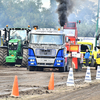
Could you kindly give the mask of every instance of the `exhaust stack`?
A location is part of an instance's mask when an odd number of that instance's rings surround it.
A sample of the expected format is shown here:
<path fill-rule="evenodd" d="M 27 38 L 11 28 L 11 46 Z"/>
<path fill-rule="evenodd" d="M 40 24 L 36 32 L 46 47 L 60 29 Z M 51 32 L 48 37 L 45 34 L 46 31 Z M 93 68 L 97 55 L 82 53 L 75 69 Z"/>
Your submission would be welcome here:
<path fill-rule="evenodd" d="M 62 32 L 64 27 L 62 26 L 61 26 L 60 29 Z"/>

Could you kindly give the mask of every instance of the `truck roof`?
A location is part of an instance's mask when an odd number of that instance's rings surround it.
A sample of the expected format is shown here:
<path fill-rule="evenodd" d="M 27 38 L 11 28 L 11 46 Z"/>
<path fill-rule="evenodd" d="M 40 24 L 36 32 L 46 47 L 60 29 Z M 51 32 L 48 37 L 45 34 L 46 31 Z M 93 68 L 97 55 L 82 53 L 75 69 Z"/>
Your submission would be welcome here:
<path fill-rule="evenodd" d="M 20 41 L 20 39 L 12 39 L 8 42 L 11 43 L 9 42 L 13 43 L 11 42 L 16 43 L 19 41 Z"/>
<path fill-rule="evenodd" d="M 56 35 L 65 35 L 63 31 L 60 31 L 49 28 L 42 28 L 35 30 L 33 29 L 29 32 L 32 34 L 42 34 L 53 35 L 51 34 Z"/>
<path fill-rule="evenodd" d="M 27 30 L 29 28 L 7 28 L 10 30 Z"/>
<path fill-rule="evenodd" d="M 88 45 L 93 45 L 93 43 L 91 42 L 87 42 L 79 41 L 81 42 L 77 42 L 77 44 L 81 44 Z"/>

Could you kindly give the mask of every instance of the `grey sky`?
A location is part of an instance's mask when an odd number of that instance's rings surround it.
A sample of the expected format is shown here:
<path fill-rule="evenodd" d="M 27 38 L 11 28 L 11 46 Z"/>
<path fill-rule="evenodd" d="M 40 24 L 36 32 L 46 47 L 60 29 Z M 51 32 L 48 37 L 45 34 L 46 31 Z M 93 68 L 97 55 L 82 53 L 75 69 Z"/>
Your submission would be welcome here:
<path fill-rule="evenodd" d="M 49 8 L 50 6 L 50 0 L 42 0 L 43 4 L 43 7 Z M 96 5 L 98 1 L 98 0 L 89 0 L 95 3 Z"/>
<path fill-rule="evenodd" d="M 98 2 L 98 0 L 89 0 L 96 3 L 95 4 L 99 3 Z"/>
<path fill-rule="evenodd" d="M 43 4 L 43 7 L 49 8 L 50 6 L 50 0 L 42 0 Z"/>

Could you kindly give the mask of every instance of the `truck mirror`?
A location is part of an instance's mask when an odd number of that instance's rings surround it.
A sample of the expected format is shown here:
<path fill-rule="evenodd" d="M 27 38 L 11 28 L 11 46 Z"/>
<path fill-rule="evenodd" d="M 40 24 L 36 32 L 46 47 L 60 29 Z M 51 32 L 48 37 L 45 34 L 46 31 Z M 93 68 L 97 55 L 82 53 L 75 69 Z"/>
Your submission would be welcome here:
<path fill-rule="evenodd" d="M 67 36 L 66 38 L 66 42 L 70 41 L 69 40 Z"/>
<path fill-rule="evenodd" d="M 80 41 L 80 39 L 76 39 L 76 41 Z"/>

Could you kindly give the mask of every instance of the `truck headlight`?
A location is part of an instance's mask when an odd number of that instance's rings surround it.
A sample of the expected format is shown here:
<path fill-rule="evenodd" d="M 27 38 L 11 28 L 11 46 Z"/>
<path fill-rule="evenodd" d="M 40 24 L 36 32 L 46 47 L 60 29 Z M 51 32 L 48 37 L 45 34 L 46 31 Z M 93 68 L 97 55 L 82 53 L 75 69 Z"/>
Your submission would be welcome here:
<path fill-rule="evenodd" d="M 33 61 L 31 58 L 30 61 Z"/>
<path fill-rule="evenodd" d="M 36 61 L 34 59 L 30 59 L 30 61 Z"/>
<path fill-rule="evenodd" d="M 31 65 L 34 65 L 34 63 L 31 63 Z"/>
<path fill-rule="evenodd" d="M 31 61 L 36 61 L 34 59 Z"/>
<path fill-rule="evenodd" d="M 17 43 L 14 43 L 14 45 L 17 45 Z"/>
<path fill-rule="evenodd" d="M 57 60 L 57 62 L 63 62 L 61 60 Z"/>

